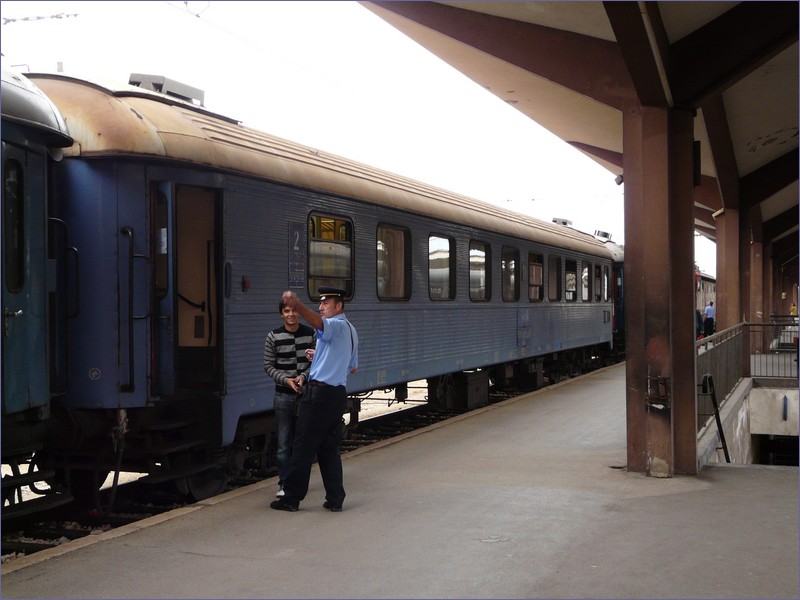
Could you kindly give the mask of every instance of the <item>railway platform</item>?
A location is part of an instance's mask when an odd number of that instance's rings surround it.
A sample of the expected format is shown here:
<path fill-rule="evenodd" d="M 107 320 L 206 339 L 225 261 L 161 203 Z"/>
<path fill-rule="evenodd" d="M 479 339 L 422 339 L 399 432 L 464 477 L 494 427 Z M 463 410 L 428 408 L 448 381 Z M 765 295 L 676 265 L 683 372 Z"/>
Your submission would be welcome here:
<path fill-rule="evenodd" d="M 277 487 L 273 479 L 116 530 L 84 538 L 2 566 L 2 597 L 6 598 L 798 598 L 798 468 L 724 465 L 704 467 L 698 476 L 656 478 L 626 471 L 625 366 L 621 364 L 456 417 L 428 428 L 349 453 L 344 462 L 347 498 L 341 514 L 323 510 L 324 492 L 315 466 L 308 496 L 295 514 L 268 509 Z"/>

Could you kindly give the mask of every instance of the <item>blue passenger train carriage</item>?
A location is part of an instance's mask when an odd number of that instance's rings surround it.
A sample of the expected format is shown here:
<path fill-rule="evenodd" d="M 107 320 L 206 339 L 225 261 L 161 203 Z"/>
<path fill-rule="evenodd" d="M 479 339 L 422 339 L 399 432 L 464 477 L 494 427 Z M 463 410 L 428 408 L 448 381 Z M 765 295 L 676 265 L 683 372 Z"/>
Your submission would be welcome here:
<path fill-rule="evenodd" d="M 612 346 L 611 252 L 593 236 L 510 212 L 465 197 L 262 133 L 206 109 L 190 87 L 180 86 L 178 95 L 169 95 L 170 80 L 160 79 L 160 93 L 132 85 L 107 86 L 59 75 L 30 75 L 62 112 L 75 141 L 55 168 L 53 208 L 68 237 L 58 258 L 66 267 L 68 309 L 61 313 L 67 344 L 67 387 L 53 408 L 63 426 L 43 465 L 91 488 L 108 472 L 119 469 L 148 473 L 149 481 L 172 480 L 188 495 L 201 499 L 221 489 L 226 474 L 251 460 L 265 460 L 271 451 L 273 383 L 263 372 L 263 336 L 280 322 L 276 305 L 283 290 L 292 288 L 312 307 L 318 299 L 317 286 L 332 285 L 348 290 L 346 310 L 361 338 L 359 371 L 347 381 L 350 394 L 429 379 L 432 402 L 458 372 L 480 370 L 499 384 L 573 371 L 598 360 Z"/>
<path fill-rule="evenodd" d="M 2 357 L 2 437 L 4 517 L 22 512 L 22 490 L 41 481 L 45 475 L 29 468 L 33 456 L 49 435 L 51 395 L 59 390 L 59 360 L 63 357 L 60 334 L 52 325 L 60 300 L 56 293 L 56 266 L 52 256 L 53 248 L 48 233 L 54 225 L 49 224 L 48 187 L 48 155 L 59 159 L 60 148 L 72 144 L 66 125 L 58 111 L 45 95 L 24 76 L 2 69 L 2 156 L 3 170 L 2 209 L 0 213 L 3 324 L 0 345 Z M 41 502 L 51 506 L 63 500 L 66 496 L 55 492 Z"/>

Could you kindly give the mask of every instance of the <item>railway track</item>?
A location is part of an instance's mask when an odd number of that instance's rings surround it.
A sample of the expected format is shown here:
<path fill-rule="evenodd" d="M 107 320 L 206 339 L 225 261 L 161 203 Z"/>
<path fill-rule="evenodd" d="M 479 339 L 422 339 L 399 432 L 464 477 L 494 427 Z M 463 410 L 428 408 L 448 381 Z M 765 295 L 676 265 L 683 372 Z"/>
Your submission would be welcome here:
<path fill-rule="evenodd" d="M 50 513 L 10 523 L 4 523 L 2 538 L 2 559 L 3 563 L 84 537 L 97 534 L 187 505 L 178 493 L 165 486 L 155 486 L 132 481 L 118 486 L 111 511 L 77 505 L 73 503 L 55 509 Z M 470 411 L 466 409 L 441 409 L 422 403 L 413 403 L 407 408 L 395 407 L 395 411 L 368 418 L 347 429 L 341 448 L 342 454 L 440 422 Z M 232 477 L 224 492 L 256 483 L 277 474 L 273 468 L 266 472 L 242 472 Z M 526 393 L 525 389 L 503 390 L 490 388 L 489 405 Z M 98 506 L 109 506 L 111 490 L 100 491 Z M 387 405 L 393 406 L 390 398 Z"/>

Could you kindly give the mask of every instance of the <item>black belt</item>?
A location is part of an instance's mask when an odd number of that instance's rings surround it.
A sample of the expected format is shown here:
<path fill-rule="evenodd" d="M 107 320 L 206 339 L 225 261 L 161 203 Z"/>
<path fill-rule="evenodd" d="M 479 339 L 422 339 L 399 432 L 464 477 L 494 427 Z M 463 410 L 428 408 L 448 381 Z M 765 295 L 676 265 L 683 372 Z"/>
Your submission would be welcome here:
<path fill-rule="evenodd" d="M 326 383 L 321 381 L 315 380 L 310 380 L 309 383 L 312 386 L 326 387 L 329 385 Z"/>

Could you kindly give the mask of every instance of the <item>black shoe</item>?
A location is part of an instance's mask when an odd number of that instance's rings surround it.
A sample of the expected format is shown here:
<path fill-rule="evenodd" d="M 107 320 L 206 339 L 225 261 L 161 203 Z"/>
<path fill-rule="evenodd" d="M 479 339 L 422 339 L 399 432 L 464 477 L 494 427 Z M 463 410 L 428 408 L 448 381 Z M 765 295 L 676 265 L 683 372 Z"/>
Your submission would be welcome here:
<path fill-rule="evenodd" d="M 330 510 L 332 512 L 342 512 L 342 506 L 335 506 L 326 500 L 323 505 L 323 508 Z"/>
<path fill-rule="evenodd" d="M 299 510 L 299 507 L 295 505 L 292 505 L 282 500 L 275 500 L 270 503 L 270 508 L 277 510 L 279 510 L 291 512 L 295 512 Z"/>

